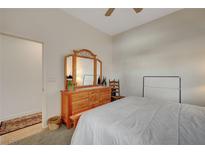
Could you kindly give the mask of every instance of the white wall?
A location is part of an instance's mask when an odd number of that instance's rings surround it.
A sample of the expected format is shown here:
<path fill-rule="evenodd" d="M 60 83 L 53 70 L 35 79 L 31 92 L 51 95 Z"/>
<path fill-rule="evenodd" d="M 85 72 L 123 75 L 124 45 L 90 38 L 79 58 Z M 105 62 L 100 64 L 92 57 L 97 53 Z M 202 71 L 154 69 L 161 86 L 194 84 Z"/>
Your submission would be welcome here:
<path fill-rule="evenodd" d="M 30 114 L 42 111 L 42 44 L 35 42 L 21 39 L 3 35 L 0 34 L 0 37 L 2 41 L 2 52 L 1 56 L 2 66 L 2 75 L 3 75 L 1 79 L 2 83 L 1 85 L 2 89 L 1 102 L 1 107 L 2 111 L 0 115 L 2 120 L 6 120 L 14 118 L 28 114 Z"/>
<path fill-rule="evenodd" d="M 2 118 L 2 110 L 3 112 L 2 107 L 2 87 L 3 89 L 2 84 L 3 84 L 2 81 L 2 39 L 0 36 L 0 123 L 3 119 Z"/>
<path fill-rule="evenodd" d="M 118 35 L 113 38 L 113 71 L 116 78 L 120 78 L 121 86 L 121 91 L 123 95 L 135 95 L 142 96 L 142 77 L 146 75 L 178 75 L 182 77 L 182 102 L 205 106 L 205 20 L 203 20 L 205 16 L 205 9 L 185 9 L 152 22 Z"/>
<path fill-rule="evenodd" d="M 60 114 L 61 101 L 60 96 L 60 90 L 64 88 L 64 61 L 64 56 L 72 52 L 73 49 L 79 49 L 86 48 L 92 50 L 102 60 L 103 64 L 103 74 L 108 77 L 112 71 L 111 67 L 112 59 L 111 52 L 112 54 L 112 38 L 109 36 L 96 30 L 90 26 L 73 17 L 70 16 L 59 9 L 0 9 L 0 14 L 2 14 L 3 25 L 0 31 L 3 32 L 28 38 L 44 42 L 44 72 L 45 96 L 46 106 L 43 107 L 47 110 L 42 112 L 47 113 L 44 118 L 45 120 L 51 116 Z"/>

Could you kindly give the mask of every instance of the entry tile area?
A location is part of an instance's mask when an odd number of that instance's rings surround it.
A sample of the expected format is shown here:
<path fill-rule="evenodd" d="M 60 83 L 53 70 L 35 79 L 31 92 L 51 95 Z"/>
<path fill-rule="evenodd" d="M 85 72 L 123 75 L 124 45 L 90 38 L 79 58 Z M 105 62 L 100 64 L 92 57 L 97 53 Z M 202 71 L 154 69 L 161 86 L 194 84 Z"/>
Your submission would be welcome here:
<path fill-rule="evenodd" d="M 10 144 L 17 141 L 22 139 L 33 135 L 39 133 L 44 130 L 42 127 L 42 123 L 38 123 L 40 124 L 33 125 L 22 129 L 20 129 L 16 131 L 14 131 L 10 133 L 4 134 L 6 135 L 1 135 L 0 138 L 0 144 L 5 144 L 3 145 Z"/>

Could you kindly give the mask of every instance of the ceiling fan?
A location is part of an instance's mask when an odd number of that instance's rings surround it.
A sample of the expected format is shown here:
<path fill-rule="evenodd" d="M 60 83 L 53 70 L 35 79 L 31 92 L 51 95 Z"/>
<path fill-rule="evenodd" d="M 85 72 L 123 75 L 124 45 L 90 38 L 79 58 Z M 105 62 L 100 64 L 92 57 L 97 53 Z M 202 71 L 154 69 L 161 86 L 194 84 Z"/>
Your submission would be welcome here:
<path fill-rule="evenodd" d="M 111 16 L 111 15 L 113 12 L 115 8 L 109 8 L 105 14 L 105 16 Z M 138 13 L 142 11 L 144 9 L 142 8 L 134 8 L 132 9 L 136 12 L 134 13 Z"/>

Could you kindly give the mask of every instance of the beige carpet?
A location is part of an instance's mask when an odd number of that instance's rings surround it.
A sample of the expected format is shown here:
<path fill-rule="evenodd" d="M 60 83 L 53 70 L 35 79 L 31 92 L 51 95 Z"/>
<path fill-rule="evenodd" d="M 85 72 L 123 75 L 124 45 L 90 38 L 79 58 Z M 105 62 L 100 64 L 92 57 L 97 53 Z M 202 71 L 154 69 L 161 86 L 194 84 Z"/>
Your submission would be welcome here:
<path fill-rule="evenodd" d="M 50 131 L 47 129 L 43 131 L 42 132 L 26 138 L 13 143 L 11 144 L 16 145 L 66 145 L 70 144 L 71 138 L 73 134 L 74 130 L 75 129 L 67 129 L 65 125 L 62 125 L 58 130 Z"/>

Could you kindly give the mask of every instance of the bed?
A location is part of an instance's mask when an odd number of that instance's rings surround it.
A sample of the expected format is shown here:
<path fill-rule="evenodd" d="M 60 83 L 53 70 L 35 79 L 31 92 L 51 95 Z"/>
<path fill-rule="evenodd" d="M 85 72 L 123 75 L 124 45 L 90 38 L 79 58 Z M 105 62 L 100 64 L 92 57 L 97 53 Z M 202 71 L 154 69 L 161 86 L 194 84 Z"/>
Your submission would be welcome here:
<path fill-rule="evenodd" d="M 156 87 L 161 93 L 161 89 L 166 88 L 169 94 L 165 94 L 169 99 L 154 98 L 153 93 L 151 98 L 147 95 L 144 97 L 131 96 L 94 109 L 84 113 L 81 117 L 72 138 L 71 144 L 144 144 L 164 144 L 168 145 L 173 144 L 205 144 L 205 108 L 203 107 L 180 103 L 181 98 L 180 94 L 181 89 L 180 82 L 175 82 L 177 86 L 173 88 L 173 83 L 171 83 L 171 89 L 168 85 L 160 87 L 158 83 Z M 150 90 L 147 85 L 147 83 L 144 83 L 143 90 L 145 93 Z M 148 83 L 152 83 L 151 89 L 153 90 L 155 83 L 148 81 Z M 178 101 L 171 99 L 175 99 L 178 98 Z M 176 78 L 177 81 L 181 78 Z M 154 89 L 155 93 L 158 90 Z M 155 96 L 159 96 L 157 93 Z"/>

